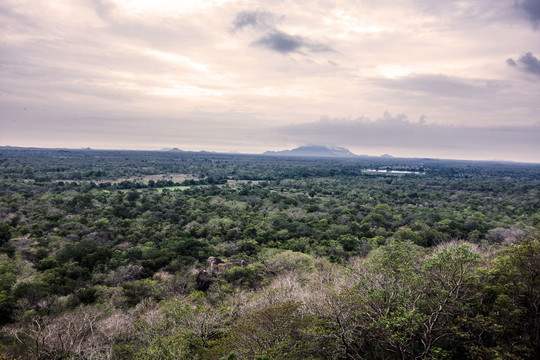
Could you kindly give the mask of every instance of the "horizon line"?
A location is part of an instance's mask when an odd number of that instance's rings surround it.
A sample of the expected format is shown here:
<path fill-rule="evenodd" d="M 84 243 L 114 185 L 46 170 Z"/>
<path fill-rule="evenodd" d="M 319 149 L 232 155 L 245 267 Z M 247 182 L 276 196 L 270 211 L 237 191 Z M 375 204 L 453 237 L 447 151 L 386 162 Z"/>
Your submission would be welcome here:
<path fill-rule="evenodd" d="M 109 148 L 103 148 L 81 147 L 77 148 L 63 147 L 46 147 L 34 146 L 0 145 L 0 149 L 25 149 L 48 150 L 90 151 L 114 151 L 153 152 L 163 152 L 161 153 L 171 152 L 171 150 L 176 149 L 180 152 L 189 153 L 203 153 L 221 155 L 240 155 L 263 156 L 315 158 L 350 159 L 355 159 L 368 157 L 369 158 L 414 159 L 423 160 L 430 160 L 453 161 L 476 162 L 510 163 L 517 164 L 527 164 L 540 165 L 540 161 L 524 161 L 512 160 L 490 159 L 471 159 L 449 158 L 429 157 L 431 156 L 410 157 L 396 156 L 386 153 L 382 155 L 368 155 L 366 154 L 358 155 L 351 152 L 354 156 L 349 157 L 331 156 L 290 155 L 286 154 L 281 155 L 260 153 L 247 153 L 235 151 L 223 152 L 224 151 L 201 150 L 183 150 L 177 147 L 156 149 L 131 149 Z M 266 150 L 271 152 L 288 151 L 292 151 L 289 149 L 283 150 Z M 310 145 L 313 146 L 319 146 L 329 148 L 329 146 L 323 145 Z M 291 150 L 293 150 L 306 145 L 301 145 Z M 346 147 L 339 146 L 349 151 Z"/>

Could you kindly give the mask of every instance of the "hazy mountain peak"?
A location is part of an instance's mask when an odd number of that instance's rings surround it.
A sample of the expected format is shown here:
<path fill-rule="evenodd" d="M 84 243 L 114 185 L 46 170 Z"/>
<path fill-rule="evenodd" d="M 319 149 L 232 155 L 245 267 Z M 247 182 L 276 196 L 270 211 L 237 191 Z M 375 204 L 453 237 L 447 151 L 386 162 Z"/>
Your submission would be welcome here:
<path fill-rule="evenodd" d="M 304 145 L 291 150 L 273 151 L 267 151 L 263 154 L 266 155 L 291 156 L 325 157 L 355 157 L 357 156 L 345 148 L 336 146 L 310 145 Z"/>
<path fill-rule="evenodd" d="M 161 148 L 160 151 L 177 152 L 183 152 L 183 151 L 176 147 L 172 148 L 166 147 L 165 148 Z"/>

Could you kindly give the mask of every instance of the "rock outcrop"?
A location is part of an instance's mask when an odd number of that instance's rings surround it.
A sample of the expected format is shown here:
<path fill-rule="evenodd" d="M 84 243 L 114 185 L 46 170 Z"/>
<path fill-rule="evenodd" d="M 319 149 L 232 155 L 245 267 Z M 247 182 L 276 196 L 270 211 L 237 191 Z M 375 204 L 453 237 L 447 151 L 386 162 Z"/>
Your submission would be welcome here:
<path fill-rule="evenodd" d="M 248 265 L 246 261 L 236 259 L 225 262 L 219 258 L 212 256 L 207 259 L 205 268 L 199 271 L 196 277 L 196 289 L 202 291 L 207 291 L 214 279 L 220 276 L 223 276 L 227 270 L 233 267 L 244 267 Z"/>

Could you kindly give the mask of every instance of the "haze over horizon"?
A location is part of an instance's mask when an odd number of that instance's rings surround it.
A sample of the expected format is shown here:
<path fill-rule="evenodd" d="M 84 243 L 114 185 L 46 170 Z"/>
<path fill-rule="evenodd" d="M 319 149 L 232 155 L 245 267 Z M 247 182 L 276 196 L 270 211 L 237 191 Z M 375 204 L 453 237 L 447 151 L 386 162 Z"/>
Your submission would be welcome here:
<path fill-rule="evenodd" d="M 253 1 L 232 0 L 190 1 L 96 0 L 40 2 L 25 0 L 0 1 L 0 145 L 12 146 L 155 150 L 173 146 L 183 150 L 254 153 L 295 148 L 307 144 L 342 146 L 357 154 L 465 159 L 540 162 L 540 0 L 468 1 L 396 0 L 379 3 L 346 1 Z"/>

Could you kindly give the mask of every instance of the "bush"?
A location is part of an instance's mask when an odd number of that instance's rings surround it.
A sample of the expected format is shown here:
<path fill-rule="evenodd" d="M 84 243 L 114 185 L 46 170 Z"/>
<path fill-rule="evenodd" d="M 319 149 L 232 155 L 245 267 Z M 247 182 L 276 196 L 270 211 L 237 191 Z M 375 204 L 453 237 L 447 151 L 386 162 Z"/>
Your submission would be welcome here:
<path fill-rule="evenodd" d="M 255 274 L 255 268 L 251 265 L 246 267 L 234 266 L 226 271 L 225 275 L 225 279 L 230 283 L 238 285 L 248 285 L 254 282 Z"/>
<path fill-rule="evenodd" d="M 294 271 L 311 272 L 314 268 L 313 259 L 308 255 L 301 253 L 290 251 L 285 251 L 274 256 L 266 261 L 265 262 L 268 271 L 274 274 L 278 274 L 283 273 L 290 271 Z"/>

